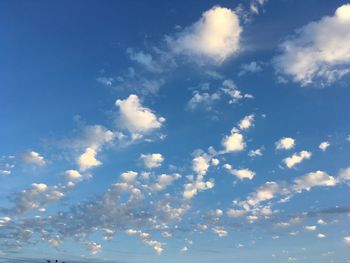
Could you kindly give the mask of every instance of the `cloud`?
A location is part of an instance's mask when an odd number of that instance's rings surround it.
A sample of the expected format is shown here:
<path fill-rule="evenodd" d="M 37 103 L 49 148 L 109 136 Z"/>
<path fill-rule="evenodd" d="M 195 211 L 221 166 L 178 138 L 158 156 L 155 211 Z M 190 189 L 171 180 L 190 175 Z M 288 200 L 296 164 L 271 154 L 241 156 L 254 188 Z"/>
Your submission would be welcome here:
<path fill-rule="evenodd" d="M 222 142 L 223 147 L 224 145 L 225 152 L 229 153 L 230 152 L 234 152 L 241 151 L 245 148 L 245 144 L 243 135 L 237 132 L 234 132 L 230 134 L 232 135 L 226 136 L 225 136 Z"/>
<path fill-rule="evenodd" d="M 216 92 L 210 94 L 206 92 L 200 93 L 199 91 L 195 91 L 192 97 L 187 104 L 187 108 L 192 111 L 193 111 L 199 108 L 203 108 L 204 110 L 211 111 L 215 103 L 220 100 L 221 96 L 220 97 L 220 93 Z"/>
<path fill-rule="evenodd" d="M 327 149 L 330 145 L 331 144 L 327 141 L 320 143 L 319 148 L 320 149 L 323 151 L 326 151 Z"/>
<path fill-rule="evenodd" d="M 305 226 L 305 228 L 304 226 L 305 230 L 310 231 L 316 231 L 317 227 L 318 226 Z"/>
<path fill-rule="evenodd" d="M 297 30 L 295 35 L 291 36 L 281 44 L 281 53 L 273 59 L 277 72 L 283 75 L 290 76 L 294 82 L 298 82 L 303 86 L 307 86 L 313 84 L 318 83 L 322 86 L 326 86 L 331 84 L 340 79 L 344 76 L 350 73 L 350 4 L 346 4 L 339 7 L 333 16 L 327 16 L 318 21 L 310 23 L 303 27 Z"/>
<path fill-rule="evenodd" d="M 160 73 L 162 72 L 162 68 L 161 67 L 154 59 L 151 54 L 148 54 L 142 51 L 138 51 L 138 52 L 131 48 L 128 48 L 126 52 L 131 60 L 135 61 L 146 68 L 149 71 L 155 73 Z"/>
<path fill-rule="evenodd" d="M 212 228 L 212 230 L 214 233 L 220 237 L 224 237 L 228 235 L 228 233 L 226 229 L 224 227 L 220 226 L 216 226 Z"/>
<path fill-rule="evenodd" d="M 151 169 L 156 168 L 161 166 L 164 159 L 162 155 L 163 154 L 157 153 L 153 153 L 155 154 L 141 154 L 140 159 L 143 163 L 146 168 Z"/>
<path fill-rule="evenodd" d="M 307 159 L 310 159 L 312 155 L 311 152 L 306 151 L 302 151 L 294 154 L 290 157 L 285 158 L 283 161 L 288 168 L 291 168 Z"/>
<path fill-rule="evenodd" d="M 135 180 L 138 174 L 137 172 L 131 171 L 127 171 L 129 172 L 125 172 L 120 175 L 120 177 L 121 177 L 123 181 L 127 182 L 131 182 Z"/>
<path fill-rule="evenodd" d="M 234 175 L 239 179 L 241 180 L 246 179 L 251 180 L 255 177 L 256 173 L 250 170 L 245 168 L 246 169 L 235 169 L 229 164 L 225 164 L 224 167 L 227 171 L 233 175 Z"/>
<path fill-rule="evenodd" d="M 162 174 L 158 176 L 157 181 L 154 185 L 151 186 L 151 188 L 157 191 L 161 191 L 165 189 L 169 186 L 175 181 L 181 178 L 181 175 L 179 174 L 167 175 L 169 174 Z"/>
<path fill-rule="evenodd" d="M 152 110 L 146 107 L 142 106 L 140 101 L 137 95 L 131 94 L 127 99 L 123 100 L 117 99 L 116 104 L 119 108 L 120 115 L 119 116 L 119 125 L 123 128 L 127 129 L 130 132 L 134 134 L 144 134 L 149 132 L 155 129 L 159 129 L 165 121 L 164 117 L 157 117 Z"/>
<path fill-rule="evenodd" d="M 250 127 L 254 126 L 253 121 L 254 123 L 254 114 L 250 114 L 252 115 L 249 115 L 245 117 L 239 122 L 238 126 L 241 130 L 245 130 L 250 128 Z"/>
<path fill-rule="evenodd" d="M 102 163 L 98 160 L 96 159 L 96 155 L 97 153 L 95 149 L 88 147 L 83 154 L 78 157 L 78 162 L 80 172 L 81 171 L 85 171 L 94 167 L 100 166 Z"/>
<path fill-rule="evenodd" d="M 263 149 L 261 148 L 260 148 L 253 150 L 249 151 L 248 156 L 251 157 L 261 156 L 263 155 L 262 151 Z"/>
<path fill-rule="evenodd" d="M 199 157 L 195 157 L 192 161 L 192 167 L 193 171 L 197 173 L 197 174 L 204 175 L 206 174 L 209 167 L 210 166 L 209 161 L 210 161 L 209 158 L 208 158 L 204 156 L 197 156 Z"/>
<path fill-rule="evenodd" d="M 226 94 L 230 96 L 231 100 L 230 98 L 229 104 L 233 104 L 238 102 L 243 99 L 253 99 L 254 97 L 253 95 L 249 94 L 241 94 L 243 93 L 239 90 L 237 88 L 235 84 L 232 80 L 228 79 L 223 81 L 221 90 Z"/>
<path fill-rule="evenodd" d="M 262 70 L 262 68 L 261 63 L 255 62 L 257 61 L 253 61 L 247 64 L 243 64 L 241 67 L 241 71 L 238 74 L 238 76 L 242 76 L 246 74 L 247 73 L 254 73 L 261 72 Z"/>
<path fill-rule="evenodd" d="M 312 172 L 300 177 L 296 178 L 293 183 L 295 183 L 293 187 L 294 190 L 299 192 L 300 191 L 306 190 L 308 191 L 312 188 L 316 186 L 334 186 L 338 183 L 337 182 L 335 178 L 322 171 L 315 171 L 317 172 Z"/>
<path fill-rule="evenodd" d="M 27 151 L 23 156 L 23 161 L 26 163 L 39 166 L 42 166 L 46 164 L 46 160 L 45 159 L 42 155 L 37 152 L 33 151 Z"/>
<path fill-rule="evenodd" d="M 221 63 L 225 60 L 238 52 L 240 48 L 240 37 L 242 30 L 238 15 L 232 9 L 216 6 L 203 13 L 199 21 L 188 27 L 183 30 L 174 37 L 168 37 L 168 44 L 175 54 L 182 54 L 190 56 L 196 56 L 199 60 L 203 58 L 214 62 L 215 63 Z"/>
<path fill-rule="evenodd" d="M 295 140 L 292 138 L 288 137 L 284 137 L 282 138 L 278 141 L 276 143 L 276 149 L 279 150 L 288 150 L 294 148 L 295 144 Z"/>

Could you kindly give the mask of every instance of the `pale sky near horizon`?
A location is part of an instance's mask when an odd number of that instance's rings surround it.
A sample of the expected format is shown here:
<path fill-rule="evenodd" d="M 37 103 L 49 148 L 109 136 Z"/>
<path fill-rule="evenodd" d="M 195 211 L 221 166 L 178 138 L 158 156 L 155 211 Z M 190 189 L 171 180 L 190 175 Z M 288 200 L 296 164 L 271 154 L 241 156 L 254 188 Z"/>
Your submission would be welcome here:
<path fill-rule="evenodd" d="M 133 1 L 33 1 L 0 1 L 0 117 L 2 121 L 0 134 L 0 262 L 44 262 L 49 259 L 71 262 L 175 263 L 212 262 L 282 263 L 286 262 L 323 263 L 350 263 L 350 2 L 337 0 L 240 0 L 171 1 L 167 0 Z"/>

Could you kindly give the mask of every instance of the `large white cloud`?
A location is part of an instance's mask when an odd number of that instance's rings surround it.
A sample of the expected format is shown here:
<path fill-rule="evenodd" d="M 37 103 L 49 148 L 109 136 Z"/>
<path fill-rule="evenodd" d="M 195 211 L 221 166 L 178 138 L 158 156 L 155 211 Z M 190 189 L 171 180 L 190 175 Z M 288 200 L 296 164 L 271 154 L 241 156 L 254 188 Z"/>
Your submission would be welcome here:
<path fill-rule="evenodd" d="M 123 100 L 117 100 L 116 103 L 120 110 L 119 123 L 121 127 L 125 128 L 134 134 L 143 134 L 148 132 L 152 130 L 160 128 L 165 120 L 163 117 L 157 117 L 154 112 L 150 109 L 142 105 L 137 95 L 131 94 L 129 97 Z"/>
<path fill-rule="evenodd" d="M 304 86 L 316 83 L 323 85 L 328 85 L 338 80 L 350 72 L 350 4 L 346 4 L 338 8 L 333 16 L 327 16 L 318 21 L 310 23 L 296 31 L 296 34 L 290 37 L 281 44 L 282 53 L 273 59 L 277 72 L 292 77 L 293 81 L 297 82 Z"/>
<path fill-rule="evenodd" d="M 178 54 L 183 54 L 200 58 L 209 59 L 217 63 L 221 63 L 226 59 L 239 51 L 240 47 L 240 37 L 242 30 L 238 15 L 232 9 L 216 6 L 203 13 L 199 21 L 186 28 L 174 38 L 170 38 L 168 39 L 171 49 Z"/>

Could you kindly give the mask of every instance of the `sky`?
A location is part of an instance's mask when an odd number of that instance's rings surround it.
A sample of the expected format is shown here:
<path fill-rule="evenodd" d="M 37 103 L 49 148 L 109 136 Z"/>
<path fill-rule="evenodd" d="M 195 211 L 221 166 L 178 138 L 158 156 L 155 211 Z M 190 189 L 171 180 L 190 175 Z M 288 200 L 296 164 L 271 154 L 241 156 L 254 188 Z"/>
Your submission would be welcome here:
<path fill-rule="evenodd" d="M 267 0 L 177 1 L 161 0 L 139 1 L 43 1 L 0 1 L 0 120 L 0 262 L 44 262 L 49 259 L 70 262 L 166 263 L 223 262 L 272 263 L 276 262 L 339 263 L 350 262 L 350 46 L 350 2 L 337 0 Z"/>

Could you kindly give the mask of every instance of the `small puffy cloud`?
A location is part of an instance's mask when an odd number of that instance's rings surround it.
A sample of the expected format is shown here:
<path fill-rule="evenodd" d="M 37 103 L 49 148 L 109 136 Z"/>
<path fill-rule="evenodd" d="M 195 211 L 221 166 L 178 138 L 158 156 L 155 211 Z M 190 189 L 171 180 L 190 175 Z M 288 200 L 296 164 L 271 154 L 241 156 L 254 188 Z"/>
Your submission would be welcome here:
<path fill-rule="evenodd" d="M 210 161 L 209 158 L 208 158 L 204 156 L 196 156 L 192 161 L 192 167 L 193 171 L 200 175 L 204 175 L 206 174 L 209 167 L 210 166 L 209 161 Z"/>
<path fill-rule="evenodd" d="M 288 150 L 294 148 L 295 144 L 295 140 L 292 138 L 288 137 L 284 137 L 282 138 L 278 141 L 276 143 L 276 149 L 279 150 Z"/>
<path fill-rule="evenodd" d="M 248 156 L 251 157 L 261 156 L 263 155 L 262 152 L 262 148 L 260 148 L 253 150 L 249 151 Z"/>
<path fill-rule="evenodd" d="M 134 134 L 143 134 L 152 131 L 152 130 L 160 128 L 165 120 L 163 117 L 157 117 L 152 110 L 146 107 L 142 106 L 142 105 L 137 95 L 132 94 L 124 100 L 117 99 L 116 104 L 119 108 L 120 113 L 119 118 L 119 125 Z"/>
<path fill-rule="evenodd" d="M 73 183 L 80 181 L 84 178 L 83 177 L 79 172 L 80 171 L 74 170 L 67 170 L 65 173 L 66 176 L 68 181 L 72 182 Z"/>
<path fill-rule="evenodd" d="M 245 148 L 245 144 L 243 135 L 237 132 L 234 132 L 230 134 L 232 135 L 226 136 L 225 136 L 222 142 L 223 147 L 224 145 L 225 152 L 234 152 L 241 151 Z"/>
<path fill-rule="evenodd" d="M 127 171 L 129 172 L 125 172 L 120 175 L 120 177 L 121 177 L 123 181 L 127 182 L 131 182 L 135 180 L 138 174 L 137 172 L 131 171 Z"/>
<path fill-rule="evenodd" d="M 238 52 L 240 48 L 240 37 L 242 30 L 238 15 L 232 9 L 216 6 L 203 13 L 201 19 L 189 27 L 186 28 L 180 32 L 173 38 L 168 38 L 168 43 L 175 54 L 182 54 L 211 60 L 217 63 L 220 63 Z"/>
<path fill-rule="evenodd" d="M 97 153 L 95 149 L 88 147 L 83 154 L 79 156 L 78 161 L 78 163 L 80 171 L 85 171 L 94 167 L 100 166 L 102 163 L 98 160 L 96 159 L 96 155 Z"/>
<path fill-rule="evenodd" d="M 320 143 L 319 148 L 320 149 L 323 151 L 326 151 L 327 149 L 330 145 L 331 144 L 327 141 Z"/>
<path fill-rule="evenodd" d="M 302 151 L 294 154 L 290 157 L 285 158 L 283 161 L 288 168 L 291 168 L 300 163 L 304 161 L 305 160 L 310 159 L 312 155 L 311 152 L 306 151 Z"/>
<path fill-rule="evenodd" d="M 42 166 L 46 164 L 46 160 L 45 159 L 42 155 L 37 152 L 33 151 L 27 151 L 23 156 L 23 161 L 26 163 L 39 166 Z"/>
<path fill-rule="evenodd" d="M 161 166 L 164 159 L 162 155 L 163 154 L 158 153 L 155 153 L 151 154 L 141 154 L 140 159 L 143 163 L 146 168 L 151 169 L 156 168 Z"/>
<path fill-rule="evenodd" d="M 256 174 L 252 171 L 248 169 L 233 169 L 232 165 L 226 164 L 225 163 L 224 168 L 227 170 L 233 175 L 234 175 L 241 180 L 245 179 L 252 180 Z"/>
<path fill-rule="evenodd" d="M 344 4 L 338 8 L 333 16 L 327 16 L 316 22 L 312 22 L 297 30 L 295 35 L 290 37 L 281 44 L 281 54 L 274 58 L 274 62 L 277 72 L 291 77 L 293 81 L 305 86 L 318 82 L 322 85 L 329 85 L 343 77 L 345 75 L 350 73 L 350 45 L 346 44 L 350 42 L 350 4 Z"/>
<path fill-rule="evenodd" d="M 211 164 L 214 166 L 218 166 L 220 164 L 220 160 L 216 158 L 212 158 L 211 160 Z"/>
<path fill-rule="evenodd" d="M 317 227 L 315 226 L 305 226 L 305 228 L 304 226 L 305 230 L 310 231 L 316 231 Z"/>
<path fill-rule="evenodd" d="M 326 235 L 322 233 L 318 233 L 317 236 L 319 238 L 325 238 L 326 236 Z"/>
<path fill-rule="evenodd" d="M 335 178 L 322 171 L 315 171 L 317 172 L 312 172 L 305 175 L 299 177 L 294 180 L 294 190 L 298 192 L 305 190 L 309 191 L 312 188 L 318 186 L 334 186 L 338 183 L 337 182 Z"/>
<path fill-rule="evenodd" d="M 245 117 L 239 122 L 238 126 L 241 130 L 245 130 L 248 129 L 254 125 L 253 123 L 254 119 L 254 114 L 250 114 L 252 115 L 249 115 Z"/>
<path fill-rule="evenodd" d="M 199 91 L 195 91 L 192 97 L 187 104 L 187 108 L 192 111 L 196 110 L 197 109 L 203 109 L 207 111 L 211 111 L 212 110 L 215 103 L 220 100 L 220 93 L 216 92 L 210 94 L 206 92 L 200 93 Z"/>

